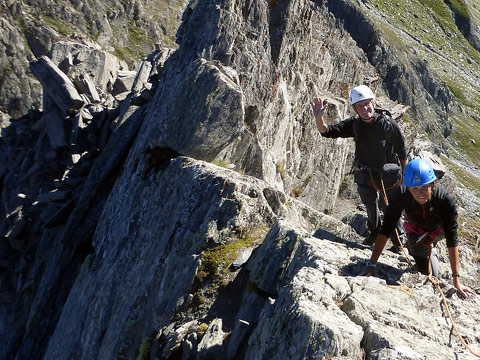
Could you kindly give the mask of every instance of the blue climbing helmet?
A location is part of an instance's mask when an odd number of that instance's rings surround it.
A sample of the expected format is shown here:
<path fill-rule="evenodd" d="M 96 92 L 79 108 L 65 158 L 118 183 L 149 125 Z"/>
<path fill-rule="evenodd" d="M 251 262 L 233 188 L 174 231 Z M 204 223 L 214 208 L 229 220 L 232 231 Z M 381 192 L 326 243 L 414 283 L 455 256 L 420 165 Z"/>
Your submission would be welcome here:
<path fill-rule="evenodd" d="M 435 181 L 437 178 L 433 169 L 431 165 L 426 161 L 420 158 L 416 158 L 409 162 L 405 168 L 403 172 L 403 184 L 408 187 L 419 186 L 429 184 Z"/>

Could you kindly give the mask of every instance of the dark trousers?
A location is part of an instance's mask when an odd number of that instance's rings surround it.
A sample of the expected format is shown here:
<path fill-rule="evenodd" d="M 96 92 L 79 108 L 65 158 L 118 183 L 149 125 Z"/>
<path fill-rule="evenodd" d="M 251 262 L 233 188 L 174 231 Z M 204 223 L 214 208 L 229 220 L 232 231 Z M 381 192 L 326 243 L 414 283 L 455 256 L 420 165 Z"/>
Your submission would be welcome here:
<path fill-rule="evenodd" d="M 407 234 L 408 238 L 408 249 L 409 253 L 414 259 L 418 268 L 418 271 L 423 274 L 428 275 L 428 263 L 429 247 L 421 243 L 416 245 L 414 245 L 418 239 L 419 235 L 414 233 Z M 436 251 L 433 247 L 430 257 L 430 261 L 432 268 L 432 276 L 438 277 L 439 266 L 438 263 L 438 259 L 436 255 Z M 435 247 L 436 243 L 444 237 L 444 233 L 442 232 L 435 237 L 434 246 Z"/>
<path fill-rule="evenodd" d="M 383 196 L 374 188 L 370 186 L 357 184 L 357 188 L 361 201 L 365 205 L 367 213 L 367 227 L 370 232 L 375 232 L 379 230 L 382 224 L 381 211 L 385 213 L 386 205 Z M 402 224 L 399 218 L 396 227 L 399 236 L 402 236 L 404 232 Z M 397 244 L 396 239 L 395 230 L 390 236 L 395 245 Z M 386 190 L 387 199 L 389 199 L 391 195 L 395 189 Z"/>

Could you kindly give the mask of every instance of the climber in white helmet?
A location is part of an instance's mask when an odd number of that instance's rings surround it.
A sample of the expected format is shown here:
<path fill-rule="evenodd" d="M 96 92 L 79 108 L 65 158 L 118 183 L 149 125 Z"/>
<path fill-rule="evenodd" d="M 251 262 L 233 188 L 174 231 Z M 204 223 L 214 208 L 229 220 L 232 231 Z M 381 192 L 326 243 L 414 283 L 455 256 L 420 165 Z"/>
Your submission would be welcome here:
<path fill-rule="evenodd" d="M 407 163 L 407 156 L 403 136 L 396 122 L 391 118 L 391 114 L 387 110 L 376 108 L 375 95 L 367 85 L 361 85 L 352 89 L 350 95 L 350 102 L 356 115 L 350 117 L 335 124 L 327 125 L 324 118 L 328 103 L 319 97 L 314 98 L 311 103 L 317 127 L 322 136 L 328 138 L 346 138 L 353 137 L 355 142 L 355 180 L 360 198 L 367 210 L 367 227 L 369 231 L 364 243 L 368 245 L 373 245 L 381 226 L 380 209 L 385 212 L 386 205 L 378 187 L 382 187 L 388 199 L 393 190 L 401 184 L 401 174 Z M 392 251 L 399 252 L 399 246 L 397 236 L 393 232 L 390 237 L 393 243 Z M 397 225 L 397 232 L 401 240 L 403 236 L 403 231 L 400 221 Z M 375 181 L 376 177 L 381 177 L 380 185 Z M 387 177 L 396 179 L 387 184 Z"/>

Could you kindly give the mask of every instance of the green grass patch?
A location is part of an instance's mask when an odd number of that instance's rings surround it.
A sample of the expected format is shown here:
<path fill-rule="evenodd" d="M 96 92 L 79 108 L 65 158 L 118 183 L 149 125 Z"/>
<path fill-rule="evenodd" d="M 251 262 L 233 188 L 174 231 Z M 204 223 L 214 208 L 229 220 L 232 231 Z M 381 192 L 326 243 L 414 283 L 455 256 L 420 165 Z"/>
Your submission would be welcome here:
<path fill-rule="evenodd" d="M 201 255 L 202 263 L 198 272 L 199 273 L 206 277 L 215 277 L 223 275 L 227 271 L 227 267 L 235 260 L 238 255 L 238 251 L 243 248 L 250 247 L 261 238 L 263 238 L 267 232 L 265 228 L 256 228 L 246 233 L 240 238 L 229 243 L 210 248 L 204 250 Z"/>
<path fill-rule="evenodd" d="M 469 106 L 473 105 L 468 100 L 466 96 L 466 92 L 464 88 L 462 88 L 462 85 L 450 79 L 449 80 L 445 82 L 449 89 L 459 102 L 465 105 Z"/>
<path fill-rule="evenodd" d="M 67 36 L 69 36 L 74 33 L 74 29 L 72 25 L 70 23 L 60 20 L 54 19 L 47 15 L 42 15 L 40 16 L 43 22 L 48 26 L 53 28 L 62 35 Z"/>
<path fill-rule="evenodd" d="M 400 122 L 400 120 L 405 123 L 411 125 L 417 124 L 416 123 L 416 122 L 413 118 L 414 115 L 412 110 L 410 107 L 402 116 L 399 120 L 398 122 Z"/>
<path fill-rule="evenodd" d="M 377 12 L 373 11 L 375 23 L 385 35 L 389 47 L 405 54 L 413 53 L 428 64 L 429 70 L 434 73 L 434 77 L 444 82 L 452 96 L 454 102 L 462 105 L 464 112 L 479 117 L 480 111 L 477 105 L 480 100 L 477 81 L 480 70 L 480 53 L 473 48 L 457 27 L 452 11 L 458 16 L 467 18 L 474 9 L 468 8 L 464 0 L 450 0 L 448 5 L 444 1 L 430 0 L 408 0 L 391 2 L 390 0 L 376 0 L 369 2 Z M 480 132 L 480 124 L 462 119 L 458 120 L 451 117 L 454 124 L 454 132 L 452 139 L 456 137 L 455 146 L 467 150 L 467 157 L 473 156 L 473 164 L 480 165 L 479 158 L 471 144 L 470 137 L 475 138 L 475 134 Z M 437 133 L 438 128 L 430 127 L 429 136 L 433 142 L 442 142 L 443 134 Z M 417 121 L 404 115 L 404 121 L 416 123 Z M 410 52 L 402 50 L 405 46 L 410 48 Z M 402 29 L 412 35 L 407 35 Z M 402 63 L 409 64 L 408 60 Z M 378 12 L 384 16 L 378 16 Z M 461 132 L 456 135 L 457 130 Z"/>
<path fill-rule="evenodd" d="M 475 193 L 477 197 L 480 197 L 480 179 L 459 165 L 453 160 L 449 159 L 442 155 L 442 160 L 447 166 L 449 170 L 453 175 L 457 181 Z"/>
<path fill-rule="evenodd" d="M 228 243 L 205 249 L 201 254 L 201 261 L 192 287 L 193 299 L 192 305 L 199 310 L 208 302 L 208 299 L 213 299 L 224 286 L 231 280 L 229 267 L 238 256 L 239 249 L 255 246 L 262 242 L 268 230 L 265 226 L 261 226 L 245 232 L 241 235 L 231 237 L 232 241 Z"/>
<path fill-rule="evenodd" d="M 467 159 L 478 167 L 480 167 L 480 123 L 469 116 L 455 117 L 453 131 L 451 135 L 451 141 L 456 151 L 460 153 L 467 158 Z"/>
<path fill-rule="evenodd" d="M 442 1 L 432 0 L 424 0 L 422 1 L 434 14 L 433 19 L 437 22 L 441 29 L 434 27 L 430 30 L 431 35 L 427 39 L 432 43 L 439 44 L 441 47 L 444 53 L 449 53 L 453 56 L 457 56 L 456 50 L 478 61 L 480 60 L 480 55 L 463 36 L 457 26 L 454 19 L 451 14 L 449 6 Z M 469 17 L 467 9 L 465 5 L 462 1 L 456 1 L 454 0 L 449 2 L 451 3 L 455 13 L 465 18 Z M 442 33 L 446 34 L 449 33 L 451 37 L 445 38 Z M 448 41 L 448 46 L 444 46 L 446 41 Z"/>
<path fill-rule="evenodd" d="M 146 30 L 140 27 L 132 20 L 127 26 L 127 30 L 128 36 L 125 44 L 121 45 L 117 43 L 113 43 L 111 44 L 114 49 L 114 55 L 120 59 L 130 64 L 131 64 L 143 58 L 144 56 L 152 51 L 154 47 L 154 42 L 152 38 L 147 34 Z"/>
<path fill-rule="evenodd" d="M 388 21 L 380 28 L 393 40 L 391 45 L 397 47 L 402 43 L 401 49 L 410 49 L 412 46 L 418 49 L 422 47 L 420 44 L 412 43 L 410 37 L 398 30 L 402 29 L 412 34 L 423 43 L 424 46 L 427 45 L 447 58 L 452 57 L 457 57 L 460 52 L 475 60 L 479 61 L 480 55 L 463 36 L 457 26 L 451 12 L 451 8 L 442 1 L 432 0 L 410 0 L 398 1 L 394 3 L 388 0 L 375 0 L 372 3 L 375 8 L 387 17 Z M 468 10 L 463 2 L 458 0 L 452 2 L 451 6 L 459 16 L 468 16 Z M 435 63 L 438 62 L 438 68 L 446 68 L 442 64 L 446 61 L 440 57 L 432 56 L 431 52 L 427 52 L 427 56 L 424 60 Z M 417 55 L 422 56 L 421 52 Z M 389 31 L 385 30 L 390 27 Z"/>
<path fill-rule="evenodd" d="M 410 54 L 411 48 L 412 47 L 407 46 L 400 38 L 397 34 L 399 33 L 390 28 L 385 27 L 383 30 L 384 34 L 388 35 L 392 41 L 392 44 L 394 44 L 398 46 L 398 50 L 400 50 L 399 56 L 402 56 L 403 59 Z M 406 61 L 402 63 L 406 64 Z"/>
<path fill-rule="evenodd" d="M 152 337 L 148 337 L 143 339 L 139 349 L 139 354 L 136 359 L 137 360 L 146 360 L 150 359 L 150 356 L 152 344 Z"/>
<path fill-rule="evenodd" d="M 128 27 L 129 41 L 133 44 L 138 44 L 147 43 L 151 44 L 153 43 L 147 35 L 144 29 L 141 28 L 136 25 L 135 22 L 131 22 Z"/>
<path fill-rule="evenodd" d="M 461 74 L 453 73 L 444 73 L 441 72 L 438 74 L 445 83 L 454 97 L 456 101 L 474 111 L 479 108 L 477 105 L 480 100 L 480 95 L 476 84 L 469 83 L 468 79 L 464 78 Z M 480 127 L 480 124 L 476 123 L 478 124 L 474 127 Z"/>
<path fill-rule="evenodd" d="M 447 0 L 452 10 L 456 15 L 461 17 L 465 19 L 469 19 L 471 17 L 470 16 L 467 5 L 462 1 L 460 0 Z"/>
<path fill-rule="evenodd" d="M 129 62 L 135 57 L 128 47 L 124 47 L 120 46 L 117 44 L 111 44 L 114 49 L 114 50 L 113 54 L 119 59 L 128 63 Z"/>
<path fill-rule="evenodd" d="M 130 51 L 135 57 L 135 59 L 139 59 L 143 58 L 146 54 L 152 50 L 154 46 L 154 41 L 147 35 L 146 30 L 139 27 L 133 22 L 131 22 L 128 27 L 128 44 L 127 46 Z"/>
<path fill-rule="evenodd" d="M 165 46 L 174 48 L 177 46 L 175 42 L 176 40 L 176 32 L 178 28 L 179 24 L 179 19 L 172 14 L 175 9 L 181 9 L 178 11 L 183 13 L 184 5 L 182 0 L 172 0 L 168 2 L 162 1 L 157 1 L 155 5 L 155 10 L 157 14 L 163 14 L 160 16 L 155 16 L 158 22 L 162 21 L 162 25 L 165 29 L 165 36 L 162 41 Z"/>

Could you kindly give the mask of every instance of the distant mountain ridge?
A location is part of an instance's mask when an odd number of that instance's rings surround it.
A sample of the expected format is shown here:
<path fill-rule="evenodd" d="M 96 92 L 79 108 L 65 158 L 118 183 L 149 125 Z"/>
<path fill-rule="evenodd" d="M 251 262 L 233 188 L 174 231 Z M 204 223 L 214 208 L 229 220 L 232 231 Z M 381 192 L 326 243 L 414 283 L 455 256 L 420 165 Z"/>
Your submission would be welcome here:
<path fill-rule="evenodd" d="M 26 114 L 29 109 L 41 107 L 41 89 L 30 73 L 28 65 L 36 57 L 49 54 L 54 42 L 74 36 L 93 39 L 102 47 L 128 63 L 133 70 L 141 58 L 152 51 L 157 43 L 162 47 L 175 47 L 175 33 L 181 18 L 182 13 L 187 4 L 187 0 L 167 1 L 122 1 L 118 0 L 110 1 L 35 1 L 22 0 L 18 1 L 5 1 L 0 4 L 1 25 L 0 30 L 0 47 L 2 51 L 0 58 L 0 111 L 12 117 L 19 117 Z"/>

